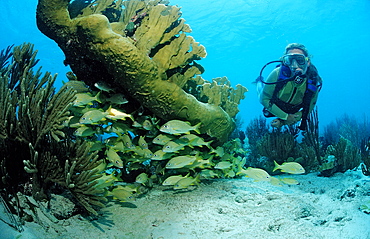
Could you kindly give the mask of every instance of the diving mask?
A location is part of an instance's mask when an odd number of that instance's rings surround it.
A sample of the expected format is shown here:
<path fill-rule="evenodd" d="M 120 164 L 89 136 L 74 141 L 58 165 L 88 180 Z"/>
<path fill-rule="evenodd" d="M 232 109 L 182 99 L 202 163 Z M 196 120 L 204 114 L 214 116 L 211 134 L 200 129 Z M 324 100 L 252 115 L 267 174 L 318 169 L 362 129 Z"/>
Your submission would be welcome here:
<path fill-rule="evenodd" d="M 294 60 L 299 66 L 303 66 L 306 65 L 308 61 L 308 57 L 302 54 L 287 54 L 283 56 L 282 59 L 283 64 L 287 66 L 291 66 L 294 64 Z"/>

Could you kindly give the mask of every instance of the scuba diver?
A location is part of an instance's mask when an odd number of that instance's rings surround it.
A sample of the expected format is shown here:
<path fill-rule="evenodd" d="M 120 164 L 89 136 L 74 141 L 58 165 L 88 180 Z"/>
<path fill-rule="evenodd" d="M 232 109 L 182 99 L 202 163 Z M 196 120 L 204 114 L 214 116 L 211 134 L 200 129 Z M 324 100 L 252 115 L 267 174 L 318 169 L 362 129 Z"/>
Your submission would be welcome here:
<path fill-rule="evenodd" d="M 260 103 L 264 106 L 263 113 L 265 117 L 278 117 L 271 122 L 271 126 L 279 128 L 285 125 L 292 125 L 301 121 L 299 129 L 306 130 L 308 116 L 315 106 L 322 84 L 322 80 L 316 68 L 311 62 L 309 53 L 304 45 L 296 43 L 291 43 L 286 46 L 285 50 L 285 54 L 281 57 L 279 61 L 273 61 L 266 64 L 262 69 L 259 76 L 256 80 L 258 84 L 263 84 L 262 90 L 259 94 Z M 266 66 L 278 62 L 280 63 L 270 74 L 265 82 L 261 74 Z"/>

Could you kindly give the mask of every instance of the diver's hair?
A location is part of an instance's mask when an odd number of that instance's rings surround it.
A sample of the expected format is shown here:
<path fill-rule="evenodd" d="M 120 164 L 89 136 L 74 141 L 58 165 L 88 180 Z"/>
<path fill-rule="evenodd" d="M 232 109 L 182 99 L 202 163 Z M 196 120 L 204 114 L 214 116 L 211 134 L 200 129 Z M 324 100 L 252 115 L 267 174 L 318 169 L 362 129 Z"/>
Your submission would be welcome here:
<path fill-rule="evenodd" d="M 291 43 L 287 45 L 285 49 L 285 54 L 289 53 L 287 52 L 294 49 L 298 49 L 302 50 L 302 51 L 306 57 L 312 58 L 311 57 L 311 56 L 308 51 L 306 47 L 302 44 L 298 43 Z"/>

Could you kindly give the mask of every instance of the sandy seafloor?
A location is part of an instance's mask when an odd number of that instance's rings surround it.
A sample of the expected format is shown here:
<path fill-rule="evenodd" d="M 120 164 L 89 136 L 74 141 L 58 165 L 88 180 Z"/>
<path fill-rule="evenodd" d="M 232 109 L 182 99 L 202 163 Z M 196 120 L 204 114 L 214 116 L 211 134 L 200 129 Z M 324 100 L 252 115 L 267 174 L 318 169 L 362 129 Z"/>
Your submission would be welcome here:
<path fill-rule="evenodd" d="M 329 178 L 317 177 L 317 173 L 289 176 L 297 179 L 301 184 L 292 186 L 284 185 L 280 187 L 271 185 L 267 182 L 254 182 L 250 178 L 236 179 L 221 179 L 202 182 L 198 188 L 186 191 L 174 191 L 162 186 L 158 186 L 132 204 L 111 202 L 101 212 L 103 216 L 98 219 L 90 221 L 80 216 L 75 216 L 67 220 L 62 220 L 51 226 L 47 232 L 41 227 L 34 223 L 26 223 L 24 232 L 20 233 L 0 221 L 0 238 L 82 238 L 95 239 L 99 238 L 158 239 L 191 239 L 236 238 L 240 239 L 257 238 L 266 238 L 270 239 L 279 238 L 288 239 L 292 238 L 365 239 L 370 238 L 370 215 L 359 210 L 359 206 L 370 199 L 370 177 L 364 177 L 360 171 L 349 171 L 343 174 L 338 173 Z"/>

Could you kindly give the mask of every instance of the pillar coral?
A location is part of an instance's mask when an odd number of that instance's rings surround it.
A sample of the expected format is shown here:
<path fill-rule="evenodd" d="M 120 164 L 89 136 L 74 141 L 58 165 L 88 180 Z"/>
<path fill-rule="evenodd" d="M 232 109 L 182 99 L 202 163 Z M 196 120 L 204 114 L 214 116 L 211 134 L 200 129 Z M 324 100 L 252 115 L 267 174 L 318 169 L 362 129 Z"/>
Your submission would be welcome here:
<path fill-rule="evenodd" d="M 203 46 L 196 42 L 191 36 L 187 36 L 185 32 L 191 32 L 190 27 L 185 23 L 184 19 L 180 19 L 181 13 L 178 7 L 165 5 L 163 1 L 144 1 L 134 0 L 128 1 L 100 0 L 94 1 L 80 11 L 77 16 L 71 16 L 71 7 L 80 1 L 76 0 L 70 4 L 70 0 L 39 0 L 37 8 L 37 22 L 39 30 L 56 42 L 66 55 L 65 64 L 69 65 L 78 78 L 91 85 L 98 81 L 103 81 L 118 90 L 130 96 L 159 117 L 166 120 L 177 119 L 189 121 L 193 124 L 201 122 L 201 131 L 224 142 L 235 126 L 233 118 L 238 111 L 237 106 L 244 97 L 245 88 L 238 84 L 236 90 L 230 91 L 231 86 L 223 87 L 217 86 L 213 83 L 212 91 L 206 84 L 208 102 L 202 102 L 193 95 L 186 92 L 186 86 L 189 81 L 199 81 L 199 75 L 203 73 L 203 68 L 194 61 L 206 57 L 206 52 Z M 220 100 L 211 100 L 215 97 Z"/>

